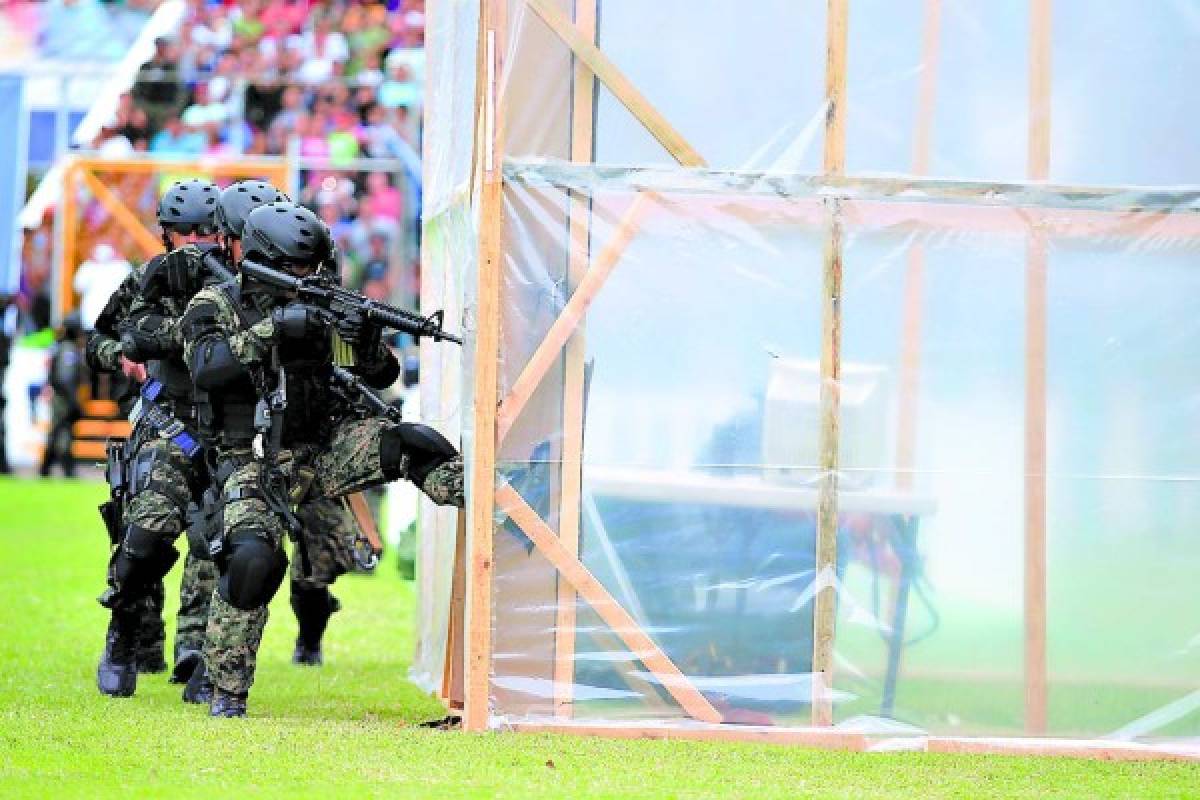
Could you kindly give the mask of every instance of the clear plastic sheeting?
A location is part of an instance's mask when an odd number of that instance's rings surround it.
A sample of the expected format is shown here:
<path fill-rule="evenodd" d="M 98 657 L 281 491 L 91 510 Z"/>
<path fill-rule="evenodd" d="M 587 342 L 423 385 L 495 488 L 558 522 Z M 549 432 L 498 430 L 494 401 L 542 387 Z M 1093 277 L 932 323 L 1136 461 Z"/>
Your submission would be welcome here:
<path fill-rule="evenodd" d="M 822 173 L 832 111 L 825 99 L 826 2 L 766 3 L 753 14 L 673 2 L 510 0 L 498 38 L 501 201 L 496 220 L 467 217 L 440 229 L 447 250 L 478 257 L 479 225 L 499 225 L 499 346 L 496 397 L 474 397 L 469 372 L 462 388 L 464 419 L 496 403 L 495 494 L 471 486 L 471 501 L 491 510 L 488 710 L 493 727 L 791 739 L 862 748 L 980 750 L 1018 736 L 1062 740 L 1059 752 L 1200 755 L 1200 628 L 1194 579 L 1200 566 L 1200 426 L 1195 425 L 1200 339 L 1200 191 L 1190 155 L 1172 156 L 1191 128 L 1182 111 L 1190 88 L 1159 50 L 1193 61 L 1192 20 L 1181 6 L 1055 2 L 1049 51 L 1063 76 L 1049 96 L 1054 128 L 1030 122 L 1031 17 L 976 0 L 850 4 L 845 114 L 846 172 Z M 1143 140 L 1109 102 L 1139 81 L 1155 85 L 1136 99 L 1158 143 Z M 1084 45 L 1085 32 L 1123 30 L 1121 76 Z M 1028 137 L 1049 136 L 1050 180 L 1027 180 Z M 832 659 L 825 665 L 818 596 L 833 594 Z M 477 274 L 464 270 L 465 318 L 480 324 Z M 466 433 L 468 461 L 489 450 Z M 1083 77 L 1109 75 L 1104 94 Z"/>
<path fill-rule="evenodd" d="M 822 200 L 792 185 L 792 196 L 722 193 L 720 174 L 689 176 L 688 191 L 667 193 L 663 175 L 583 170 L 582 178 L 599 186 L 590 198 L 592 247 L 601 252 L 617 234 L 637 193 L 619 185 L 659 185 L 619 263 L 587 312 L 579 561 L 728 722 L 806 725 L 810 715 L 820 387 Z M 1027 210 L 996 205 L 978 206 L 980 232 L 920 231 L 939 212 L 935 203 L 871 200 L 846 203 L 838 561 L 830 581 L 839 595 L 833 701 L 838 722 L 862 730 L 893 730 L 897 721 L 940 736 L 1023 733 L 1023 456 Z M 1186 534 L 1196 513 L 1196 437 L 1189 434 L 1191 354 L 1200 332 L 1188 309 L 1200 292 L 1195 243 L 1149 246 L 1163 222 L 1148 218 L 1135 234 L 1117 215 L 1107 228 L 1050 242 L 1048 363 L 1049 735 L 1110 735 L 1194 690 L 1185 674 L 1196 666 L 1196 621 L 1170 611 L 1187 607 L 1200 552 Z M 496 535 L 494 699 L 504 717 L 554 717 L 568 701 L 572 719 L 686 717 L 667 690 L 670 678 L 647 670 L 618 630 L 575 597 L 571 686 L 555 685 L 564 580 L 513 519 L 500 515 Z M 500 394 L 505 394 L 567 299 L 561 288 L 569 248 L 554 210 L 565 207 L 570 167 L 521 165 L 511 169 L 505 208 L 508 235 L 527 245 L 506 261 L 503 329 L 506 335 Z M 499 474 L 554 531 L 560 526 L 563 431 L 551 404 L 564 402 L 557 363 L 505 439 Z M 904 298 L 915 252 L 923 258 L 920 334 L 906 341 Z M 920 350 L 908 420 L 900 417 L 904 347 Z M 903 473 L 895 467 L 901 425 L 915 438 L 915 461 Z M 1166 729 L 1200 737 L 1200 703 Z M 738 175 L 732 187 L 787 185 Z M 1116 253 L 1088 242 L 1106 235 L 1121 243 Z M 1153 601 L 1152 625 L 1130 624 Z"/>
<path fill-rule="evenodd" d="M 428 71 L 423 157 L 424 184 L 421 292 L 420 299 L 422 314 L 443 309 L 446 328 L 456 333 L 465 330 L 464 277 L 474 264 L 477 250 L 474 217 L 470 200 L 475 94 L 475 59 L 479 12 L 479 0 L 453 0 L 432 5 L 426 18 Z M 425 690 L 441 691 L 445 677 L 446 649 L 451 612 L 451 596 L 458 517 L 452 510 L 439 507 L 420 495 L 417 568 L 418 604 L 417 645 L 410 677 Z M 422 345 L 420 355 L 420 420 L 436 428 L 454 443 L 462 439 L 463 364 L 467 362 L 461 348 L 443 343 Z"/>

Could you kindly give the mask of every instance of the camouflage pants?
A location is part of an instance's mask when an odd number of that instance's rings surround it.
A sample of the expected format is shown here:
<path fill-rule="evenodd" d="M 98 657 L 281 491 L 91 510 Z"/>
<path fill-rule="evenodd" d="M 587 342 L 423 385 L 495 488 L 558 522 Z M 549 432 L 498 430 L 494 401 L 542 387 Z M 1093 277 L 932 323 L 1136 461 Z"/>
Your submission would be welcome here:
<path fill-rule="evenodd" d="M 302 465 L 312 465 L 312 485 L 308 496 L 314 498 L 335 498 L 386 482 L 380 463 L 381 436 L 392 424 L 377 418 L 362 420 L 349 420 L 339 425 L 332 439 L 333 445 L 325 450 L 308 449 L 281 452 L 278 464 L 291 484 L 299 480 Z M 214 685 L 225 692 L 245 692 L 253 685 L 257 651 L 268 616 L 266 606 L 245 610 L 235 608 L 218 592 L 213 600 L 205 646 L 205 661 Z M 251 496 L 227 502 L 224 509 L 223 532 L 227 538 L 234 533 L 254 533 L 279 548 L 287 531 L 278 516 L 270 512 L 262 499 Z M 420 487 L 437 502 L 462 501 L 462 461 L 457 459 L 432 470 Z M 238 490 L 255 490 L 259 484 L 260 465 L 252 461 L 233 470 L 222 487 L 226 497 Z M 244 460 L 245 453 L 233 454 Z"/>
<path fill-rule="evenodd" d="M 300 553 L 294 552 L 291 565 L 291 581 L 293 586 L 305 589 L 317 589 L 326 588 L 334 582 L 338 576 L 352 570 L 354 566 L 354 547 L 359 531 L 356 520 L 340 499 L 318 497 L 300 505 L 296 514 L 302 526 L 302 537 L 311 567 L 311 573 L 305 576 Z"/>
<path fill-rule="evenodd" d="M 175 444 L 139 427 L 133 440 L 138 443 L 130 458 L 129 464 L 140 465 L 139 476 L 142 480 L 131 487 L 133 494 L 126 508 L 123 525 L 133 525 L 158 534 L 168 543 L 173 543 L 185 527 L 187 505 L 191 497 L 191 484 L 196 478 L 197 465 Z M 139 653 L 161 652 L 165 637 L 165 628 L 162 615 L 164 603 L 162 582 L 158 581 L 152 587 L 144 602 L 139 598 L 130 598 L 140 608 L 137 639 Z M 177 630 L 176 653 L 179 647 L 179 634 Z M 202 620 L 199 624 L 202 637 L 204 625 Z M 185 572 L 184 587 L 189 580 Z M 197 623 L 190 621 L 189 625 L 195 627 Z M 181 601 L 184 591 L 181 587 Z"/>
<path fill-rule="evenodd" d="M 185 528 L 187 507 L 191 497 L 191 486 L 196 483 L 199 466 L 174 443 L 156 436 L 143 435 L 134 438 L 143 438 L 130 458 L 130 462 L 140 474 L 141 480 L 132 486 L 133 495 L 126 509 L 124 522 L 159 534 L 171 544 Z"/>
<path fill-rule="evenodd" d="M 174 657 L 177 662 L 182 653 L 188 651 L 199 652 L 203 649 L 211 599 L 216 587 L 218 575 L 215 563 L 210 560 L 197 558 L 189 552 L 186 557 L 180 588 L 180 601 L 174 643 Z"/>

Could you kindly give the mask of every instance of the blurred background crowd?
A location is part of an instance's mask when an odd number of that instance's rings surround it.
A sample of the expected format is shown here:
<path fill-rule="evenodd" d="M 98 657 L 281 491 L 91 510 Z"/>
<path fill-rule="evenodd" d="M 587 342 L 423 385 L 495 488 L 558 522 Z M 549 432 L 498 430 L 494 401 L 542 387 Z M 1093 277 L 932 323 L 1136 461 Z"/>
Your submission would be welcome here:
<path fill-rule="evenodd" d="M 419 289 L 420 140 L 424 58 L 424 0 L 244 0 L 189 0 L 177 27 L 154 38 L 153 50 L 89 141 L 78 147 L 109 158 L 211 159 L 264 156 L 289 157 L 295 168 L 293 186 L 280 187 L 317 213 L 332 229 L 342 258 L 344 283 L 373 297 L 416 308 Z M 22 250 L 22 276 L 18 298 L 24 331 L 40 330 L 48 323 L 53 252 L 53 208 L 47 205 L 40 223 L 27 229 Z M 57 0 L 57 17 L 42 17 L 40 37 L 60 36 L 72 13 L 82 25 L 132 26 L 126 20 L 148 19 L 162 1 Z M 89 241 L 78 259 L 136 261 L 139 255 L 114 236 Z M 127 200 L 148 220 L 163 185 L 182 176 L 173 174 L 123 190 Z M 100 227 L 105 212 L 94 201 L 83 213 Z"/>
<path fill-rule="evenodd" d="M 104 436 L 118 434 L 120 377 L 88 375 L 82 359 L 82 343 L 110 294 L 148 252 L 87 183 L 77 183 L 75 236 L 64 236 L 62 167 L 71 156 L 97 157 L 113 168 L 92 167 L 93 174 L 153 233 L 156 201 L 171 182 L 188 177 L 214 178 L 208 167 L 228 162 L 273 163 L 290 184 L 279 187 L 320 216 L 333 232 L 340 255 L 343 283 L 376 299 L 419 311 L 422 101 L 424 82 L 425 0 L 57 0 L 0 2 L 0 73 L 21 73 L 28 131 L 22 175 L 26 176 L 13 250 L 19 255 L 0 292 L 0 473 L 13 466 L 68 474 L 95 461 Z M 412 398 L 416 379 L 416 343 L 400 335 L 393 341 L 406 371 L 393 403 Z M 223 186 L 241 177 L 269 177 L 250 171 L 214 177 Z M 154 169 L 122 169 L 115 165 L 147 163 Z"/>

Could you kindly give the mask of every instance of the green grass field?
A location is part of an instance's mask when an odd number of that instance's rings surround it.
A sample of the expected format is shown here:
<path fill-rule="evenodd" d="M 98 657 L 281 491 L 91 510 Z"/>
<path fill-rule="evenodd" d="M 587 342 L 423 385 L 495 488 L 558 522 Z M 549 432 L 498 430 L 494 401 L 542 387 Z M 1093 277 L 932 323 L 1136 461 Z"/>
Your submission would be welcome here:
<path fill-rule="evenodd" d="M 1 797 L 309 797 L 600 797 L 1194 797 L 1200 794 L 1200 766 L 1174 763 L 1110 763 L 1063 759 L 831 753 L 761 745 L 583 739 L 573 737 L 437 732 L 418 727 L 421 721 L 442 716 L 442 707 L 404 679 L 413 645 L 414 585 L 397 579 L 394 564 L 386 562 L 375 577 L 345 576 L 335 588 L 345 607 L 331 622 L 324 669 L 299 669 L 288 663 L 295 626 L 284 592 L 277 598 L 264 642 L 248 720 L 211 720 L 202 708 L 184 705 L 164 676 L 143 676 L 134 699 L 111 700 L 94 689 L 94 667 L 103 640 L 104 612 L 96 603 L 107 547 L 94 509 L 105 489 L 97 483 L 0 480 L 0 787 Z"/>

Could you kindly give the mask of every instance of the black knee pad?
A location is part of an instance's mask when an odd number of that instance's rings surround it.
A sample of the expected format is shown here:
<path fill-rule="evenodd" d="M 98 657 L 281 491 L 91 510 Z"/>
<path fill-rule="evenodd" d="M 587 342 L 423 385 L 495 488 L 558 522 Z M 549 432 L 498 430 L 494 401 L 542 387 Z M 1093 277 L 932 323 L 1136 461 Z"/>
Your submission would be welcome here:
<path fill-rule="evenodd" d="M 448 440 L 432 427 L 417 423 L 401 423 L 382 432 L 380 457 L 383 474 L 389 480 L 406 478 L 419 486 L 433 469 L 458 455 L 458 451 Z"/>
<path fill-rule="evenodd" d="M 147 592 L 167 574 L 178 558 L 179 554 L 169 541 L 171 534 L 152 531 L 133 525 L 128 525 L 121 545 L 114 557 L 112 570 L 114 583 L 124 595 L 141 594 Z"/>
<path fill-rule="evenodd" d="M 243 610 L 250 610 L 267 605 L 279 588 L 286 573 L 287 560 L 281 548 L 273 547 L 264 536 L 253 532 L 240 532 L 229 536 L 228 553 L 225 558 L 225 568 L 218 582 L 218 590 L 223 598 L 234 607 Z"/>

